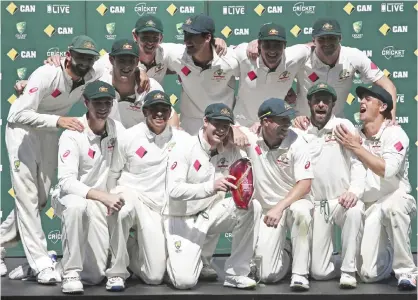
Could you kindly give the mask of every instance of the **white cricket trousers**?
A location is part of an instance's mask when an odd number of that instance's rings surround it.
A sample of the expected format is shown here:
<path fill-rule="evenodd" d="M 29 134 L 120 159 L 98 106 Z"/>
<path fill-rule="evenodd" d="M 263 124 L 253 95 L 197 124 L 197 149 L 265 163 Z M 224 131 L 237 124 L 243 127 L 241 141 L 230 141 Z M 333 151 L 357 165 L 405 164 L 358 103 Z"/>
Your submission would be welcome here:
<path fill-rule="evenodd" d="M 398 279 L 401 274 L 413 274 L 417 275 L 417 269 L 413 259 L 410 242 L 411 222 L 412 218 L 416 215 L 416 200 L 410 195 L 401 190 L 398 190 L 390 194 L 373 203 L 366 203 L 364 232 L 361 247 L 361 254 L 362 262 L 359 274 L 361 278 L 364 282 L 376 282 L 389 277 L 392 269 Z"/>
<path fill-rule="evenodd" d="M 250 261 L 253 256 L 256 243 L 256 237 L 255 232 L 258 232 L 259 226 L 259 220 L 261 216 L 261 206 L 258 201 L 254 200 L 249 206 L 248 210 L 238 209 L 231 197 L 216 201 L 205 210 L 194 216 L 186 216 L 182 217 L 168 216 L 164 216 L 164 226 L 167 243 L 168 256 L 167 267 L 167 271 L 173 285 L 179 289 L 188 289 L 193 288 L 196 284 L 203 266 L 201 258 L 201 252 L 207 235 L 211 235 L 226 232 L 232 232 L 233 236 L 231 254 L 225 263 L 225 269 L 226 275 L 234 275 L 247 276 L 250 272 Z"/>
<path fill-rule="evenodd" d="M 311 276 L 317 280 L 327 280 L 338 276 L 339 272 L 336 262 L 332 260 L 334 251 L 333 240 L 334 224 L 341 228 L 342 249 L 341 256 L 342 261 L 340 270 L 347 273 L 356 272 L 359 259 L 364 223 L 364 203 L 359 199 L 354 207 L 346 209 L 338 203 L 338 198 L 326 201 L 315 201 L 315 205 L 313 223 L 313 236 L 311 266 Z"/>
<path fill-rule="evenodd" d="M 57 197 L 52 197 L 51 203 L 57 216 L 61 219 L 63 256 L 61 261 L 63 278 L 76 277 L 80 276 L 84 283 L 93 285 L 98 284 L 104 279 L 106 269 L 109 250 L 109 236 L 106 217 L 107 209 L 103 204 L 98 201 L 86 199 L 76 195 L 67 195 L 61 198 Z"/>
<path fill-rule="evenodd" d="M 48 267 L 53 267 L 52 261 L 48 255 L 47 250 L 47 241 L 41 223 L 41 210 L 46 206 L 52 181 L 55 180 L 56 175 L 58 151 L 58 136 L 56 131 L 41 130 L 15 124 L 8 123 L 5 132 L 5 137 L 10 165 L 12 186 L 15 192 L 15 205 L 17 226 L 16 235 L 19 233 L 28 262 L 31 268 L 37 273 Z"/>
<path fill-rule="evenodd" d="M 1 247 L 8 248 L 12 248 L 18 245 L 18 243 L 20 240 L 20 236 L 18 230 L 16 219 L 16 211 L 14 208 L 9 214 L 5 220 L 1 223 L 0 228 L 0 243 Z"/>
<path fill-rule="evenodd" d="M 110 237 L 110 246 L 112 258 L 111 266 L 106 272 L 106 277 L 122 277 L 125 281 L 129 276 L 128 267 L 147 284 L 156 285 L 161 284 L 166 270 L 166 261 L 167 255 L 161 213 L 150 208 L 141 199 L 141 195 L 137 192 L 129 188 L 118 186 L 111 192 L 122 194 L 126 203 L 119 212 L 114 214 L 108 218 L 108 222 Z M 130 231 L 131 228 L 135 230 L 135 243 L 129 238 L 129 250 L 127 245 Z"/>
<path fill-rule="evenodd" d="M 264 210 L 260 222 L 260 226 L 257 245 L 255 252 L 257 256 L 261 257 L 261 262 L 260 281 L 266 283 L 274 283 L 280 281 L 288 273 L 291 259 L 285 249 L 287 229 L 291 232 L 292 255 L 293 259 L 292 264 L 292 273 L 300 275 L 309 275 L 310 253 L 312 234 L 312 213 L 314 206 L 312 202 L 305 199 L 301 199 L 291 204 L 284 212 L 277 228 L 267 226 L 264 222 L 264 218 L 268 210 Z"/>

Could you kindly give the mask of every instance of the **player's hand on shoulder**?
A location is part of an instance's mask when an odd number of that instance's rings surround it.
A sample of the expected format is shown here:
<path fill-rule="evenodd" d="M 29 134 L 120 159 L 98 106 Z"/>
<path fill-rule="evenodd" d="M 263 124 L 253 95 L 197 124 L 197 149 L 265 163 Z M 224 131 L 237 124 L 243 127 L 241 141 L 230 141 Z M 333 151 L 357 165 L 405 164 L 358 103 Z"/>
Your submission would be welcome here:
<path fill-rule="evenodd" d="M 137 92 L 139 94 L 143 93 L 144 92 L 149 92 L 150 90 L 150 80 L 147 74 L 144 70 L 137 68 L 135 73 L 136 77 L 136 82 L 138 87 Z"/>
<path fill-rule="evenodd" d="M 226 55 L 227 51 L 227 45 L 225 41 L 223 39 L 219 38 L 215 38 L 214 43 L 215 41 L 215 50 L 218 55 L 218 56 L 222 56 Z"/>
<path fill-rule="evenodd" d="M 27 80 L 21 80 L 17 82 L 14 86 L 14 88 L 18 95 L 24 94 L 23 93 L 23 92 L 28 82 Z"/>
<path fill-rule="evenodd" d="M 227 192 L 231 189 L 236 189 L 237 187 L 228 180 L 236 180 L 235 176 L 229 175 L 228 176 L 219 178 L 214 181 L 214 183 L 213 187 L 215 192 L 221 191 L 223 192 Z"/>
<path fill-rule="evenodd" d="M 253 133 L 258 135 L 259 134 L 261 129 L 261 125 L 260 122 L 256 122 L 250 127 L 250 131 Z"/>
<path fill-rule="evenodd" d="M 247 57 L 251 60 L 255 60 L 258 58 L 259 54 L 258 44 L 258 40 L 254 40 L 249 43 L 248 42 L 247 51 Z"/>
<path fill-rule="evenodd" d="M 46 64 L 53 65 L 57 67 L 59 67 L 61 65 L 61 61 L 62 57 L 58 54 L 54 54 L 56 55 L 53 55 L 49 57 L 45 60 L 44 61 L 45 66 Z"/>
<path fill-rule="evenodd" d="M 230 131 L 229 142 L 239 147 L 244 147 L 248 145 L 249 143 L 248 137 L 247 136 L 244 132 L 240 130 L 240 128 L 236 126 L 232 126 Z"/>
<path fill-rule="evenodd" d="M 84 126 L 83 125 L 78 119 L 79 118 L 71 117 L 60 117 L 58 120 L 57 125 L 59 128 L 68 129 L 70 130 L 82 132 L 84 130 Z"/>
<path fill-rule="evenodd" d="M 308 127 L 310 123 L 310 121 L 308 117 L 306 116 L 298 116 L 292 121 L 292 125 L 297 128 L 301 130 L 306 130 Z"/>
<path fill-rule="evenodd" d="M 348 209 L 355 206 L 358 200 L 358 198 L 354 193 L 350 192 L 346 191 L 348 192 L 345 192 L 341 195 L 340 196 L 338 200 L 339 204 L 345 208 Z"/>
<path fill-rule="evenodd" d="M 125 201 L 122 195 L 120 194 L 112 194 L 106 193 L 105 197 L 103 197 L 102 202 L 108 209 L 108 216 L 112 215 L 115 212 L 119 212 L 125 204 Z"/>

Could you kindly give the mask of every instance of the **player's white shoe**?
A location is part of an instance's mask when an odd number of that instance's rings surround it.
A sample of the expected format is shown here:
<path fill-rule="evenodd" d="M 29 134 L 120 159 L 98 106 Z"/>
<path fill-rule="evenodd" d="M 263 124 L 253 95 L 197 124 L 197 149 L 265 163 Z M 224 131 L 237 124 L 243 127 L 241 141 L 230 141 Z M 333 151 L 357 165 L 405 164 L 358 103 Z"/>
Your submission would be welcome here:
<path fill-rule="evenodd" d="M 416 277 L 418 276 L 411 274 L 401 274 L 398 280 L 398 289 L 401 290 L 412 290 L 416 289 L 417 278 Z"/>
<path fill-rule="evenodd" d="M 0 247 L 0 274 L 1 276 L 5 276 L 7 273 L 7 267 L 4 261 L 5 255 L 6 255 L 6 251 L 4 247 Z"/>
<path fill-rule="evenodd" d="M 57 276 L 55 271 L 53 268 L 49 267 L 40 271 L 37 275 L 37 281 L 39 284 L 43 284 L 48 285 L 55 284 L 57 283 L 56 276 Z"/>
<path fill-rule="evenodd" d="M 67 277 L 63 279 L 62 286 L 62 292 L 66 294 L 79 294 L 84 292 L 83 287 L 83 285 L 79 277 L 78 276 L 76 277 Z"/>
<path fill-rule="evenodd" d="M 216 281 L 218 277 L 218 275 L 214 268 L 209 264 L 203 264 L 203 267 L 200 274 L 199 279 L 199 280 L 208 281 Z"/>
<path fill-rule="evenodd" d="M 307 277 L 296 274 L 292 274 L 291 282 L 290 287 L 293 291 L 305 291 L 309 290 L 310 286 L 309 285 L 309 281 Z"/>
<path fill-rule="evenodd" d="M 115 292 L 123 291 L 125 288 L 125 284 L 124 280 L 120 277 L 109 277 L 106 284 L 106 290 L 111 291 L 117 291 Z"/>
<path fill-rule="evenodd" d="M 229 275 L 225 276 L 224 286 L 226 287 L 230 287 L 242 289 L 252 289 L 256 288 L 257 284 L 254 280 L 246 276 L 236 276 Z"/>
<path fill-rule="evenodd" d="M 339 286 L 343 289 L 351 289 L 356 288 L 357 284 L 355 272 L 350 273 L 342 272 L 341 274 Z"/>

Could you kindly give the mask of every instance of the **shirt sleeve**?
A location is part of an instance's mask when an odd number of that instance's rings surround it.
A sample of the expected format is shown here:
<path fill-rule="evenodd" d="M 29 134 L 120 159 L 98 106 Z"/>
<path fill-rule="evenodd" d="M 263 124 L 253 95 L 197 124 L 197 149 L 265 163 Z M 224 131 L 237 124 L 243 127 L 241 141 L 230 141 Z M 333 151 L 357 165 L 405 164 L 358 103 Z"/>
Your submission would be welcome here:
<path fill-rule="evenodd" d="M 312 179 L 314 178 L 312 162 L 311 156 L 309 150 L 308 144 L 303 141 L 303 142 L 292 145 L 292 153 L 293 171 L 296 183 L 305 179 Z"/>
<path fill-rule="evenodd" d="M 285 49 L 285 55 L 287 59 L 289 59 L 291 64 L 293 65 L 293 64 L 297 66 L 298 70 L 304 66 L 311 53 L 311 47 L 308 46 L 304 44 L 298 44 L 292 46 Z"/>
<path fill-rule="evenodd" d="M 68 134 L 65 130 L 59 140 L 58 161 L 58 184 L 62 193 L 67 195 L 71 194 L 86 198 L 87 194 L 91 188 L 85 184 L 79 181 L 79 167 L 80 153 L 78 144 L 75 137 Z"/>
<path fill-rule="evenodd" d="M 50 79 L 51 77 L 50 73 L 55 66 L 42 66 L 34 71 L 29 78 L 25 89 L 23 93 L 12 105 L 10 109 L 7 121 L 11 123 L 16 123 L 26 125 L 37 128 L 57 128 L 57 123 L 60 116 L 51 114 L 41 114 L 37 112 L 39 106 L 42 100 L 50 94 L 52 90 Z"/>
<path fill-rule="evenodd" d="M 107 74 L 111 73 L 113 69 L 113 67 L 111 63 L 110 62 L 108 53 L 107 53 L 103 55 L 95 62 L 95 63 L 93 67 L 99 69 L 99 68 L 103 68 L 106 73 Z"/>
<path fill-rule="evenodd" d="M 191 155 L 190 151 L 191 147 L 182 147 L 177 144 L 173 149 L 170 155 L 167 173 L 167 181 L 169 199 L 173 201 L 186 201 L 203 199 L 215 194 L 213 186 L 214 182 L 212 180 L 202 183 L 187 183 L 187 176 L 190 165 L 190 161 L 187 159 L 187 155 Z M 187 144 L 184 140 L 182 142 Z M 189 148 L 189 151 L 185 150 Z"/>
<path fill-rule="evenodd" d="M 121 135 L 118 131 L 118 136 L 113 154 L 106 186 L 109 192 L 110 191 L 117 186 L 117 182 L 121 175 L 121 173 L 127 161 L 126 156 L 126 149 L 125 136 L 127 136 L 126 129 Z"/>
<path fill-rule="evenodd" d="M 358 198 L 362 198 L 364 192 L 366 179 L 366 170 L 363 164 L 353 152 L 345 148 L 344 149 L 346 155 L 349 159 L 351 168 L 350 169 L 350 185 L 348 191 L 354 193 Z M 347 120 L 343 123 L 352 134 L 357 134 L 357 131 L 353 124 Z"/>
<path fill-rule="evenodd" d="M 181 58 L 185 50 L 185 46 L 181 44 L 171 43 L 163 43 L 159 45 L 163 48 L 164 54 L 164 62 L 169 70 L 175 71 L 175 65 L 174 63 L 176 60 Z"/>
<path fill-rule="evenodd" d="M 385 134 L 385 138 L 382 145 L 382 157 L 385 162 L 385 171 L 384 178 L 389 179 L 397 175 L 399 172 L 404 162 L 409 149 L 409 139 L 405 133 L 400 127 L 395 129 L 392 126 L 385 130 L 391 130 Z"/>
<path fill-rule="evenodd" d="M 361 76 L 361 80 L 365 83 L 372 83 L 378 80 L 384 76 L 383 72 L 379 69 L 379 67 L 368 58 L 367 55 L 358 49 L 355 49 L 355 52 L 352 59 L 356 62 L 355 68 L 359 72 Z"/>

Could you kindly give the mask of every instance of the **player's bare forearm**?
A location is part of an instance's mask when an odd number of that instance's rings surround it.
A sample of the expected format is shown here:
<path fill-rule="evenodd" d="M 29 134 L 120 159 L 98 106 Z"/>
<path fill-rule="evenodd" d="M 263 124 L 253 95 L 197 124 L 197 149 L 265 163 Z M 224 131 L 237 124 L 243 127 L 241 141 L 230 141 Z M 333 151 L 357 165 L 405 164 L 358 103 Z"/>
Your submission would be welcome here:
<path fill-rule="evenodd" d="M 287 208 L 293 203 L 301 199 L 310 192 L 311 188 L 312 179 L 305 179 L 297 182 L 296 184 L 290 191 L 283 200 L 278 203 L 277 206 L 279 206 L 283 211 Z"/>
<path fill-rule="evenodd" d="M 371 170 L 376 174 L 381 177 L 385 177 L 385 166 L 386 164 L 384 159 L 376 156 L 371 153 L 361 146 L 352 149 L 353 152 L 364 165 Z"/>

